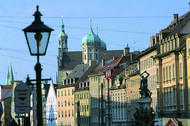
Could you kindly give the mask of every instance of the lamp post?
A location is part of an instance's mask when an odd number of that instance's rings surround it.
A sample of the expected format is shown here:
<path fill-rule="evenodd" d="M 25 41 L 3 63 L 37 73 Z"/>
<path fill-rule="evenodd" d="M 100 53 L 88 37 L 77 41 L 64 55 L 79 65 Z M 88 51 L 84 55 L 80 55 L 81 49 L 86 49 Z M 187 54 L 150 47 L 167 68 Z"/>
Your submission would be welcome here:
<path fill-rule="evenodd" d="M 42 70 L 41 65 L 39 61 L 39 56 L 45 55 L 48 45 L 51 32 L 54 30 L 44 24 L 41 20 L 41 18 L 42 14 L 39 11 L 39 6 L 37 6 L 37 10 L 34 14 L 35 19 L 33 23 L 24 29 L 22 30 L 24 31 L 27 42 L 29 49 L 31 55 L 33 56 L 37 56 L 37 63 L 35 66 L 36 75 L 37 93 L 37 126 L 43 126 L 43 121 L 42 116 L 43 118 L 42 111 L 42 104 L 41 87 L 41 72 Z"/>

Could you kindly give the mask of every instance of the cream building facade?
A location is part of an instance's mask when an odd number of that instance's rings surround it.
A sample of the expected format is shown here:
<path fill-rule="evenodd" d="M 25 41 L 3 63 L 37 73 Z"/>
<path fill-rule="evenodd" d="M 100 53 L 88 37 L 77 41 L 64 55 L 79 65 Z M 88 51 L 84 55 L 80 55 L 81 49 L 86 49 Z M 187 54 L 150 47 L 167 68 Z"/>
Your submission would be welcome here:
<path fill-rule="evenodd" d="M 75 87 L 73 86 L 69 86 L 64 88 L 58 89 L 57 90 L 57 118 L 58 126 L 66 125 L 69 126 L 74 126 L 74 93 Z"/>
<path fill-rule="evenodd" d="M 157 79 L 158 84 L 157 88 L 158 94 L 157 92 L 158 102 L 158 113 L 159 117 L 167 117 L 184 118 L 189 116 L 188 111 L 189 111 L 188 102 L 189 101 L 188 96 L 188 86 L 186 76 L 187 71 L 186 66 L 186 57 L 185 44 L 186 42 L 184 36 L 188 34 L 189 32 L 188 27 L 189 29 L 190 21 L 189 23 L 190 16 L 189 18 L 190 14 L 189 12 L 178 18 L 178 15 L 174 15 L 174 21 L 165 29 L 159 32 L 159 39 L 160 53 L 154 57 L 156 64 L 158 68 L 157 75 Z"/>
<path fill-rule="evenodd" d="M 148 78 L 148 89 L 152 92 L 151 99 L 152 97 L 152 102 L 151 106 L 156 112 L 157 108 L 157 80 L 156 76 L 158 69 L 158 65 L 157 67 L 155 60 L 154 62 L 153 57 L 159 53 L 159 47 L 157 43 L 159 41 L 155 42 L 153 42 L 157 39 L 158 40 L 157 36 L 154 37 L 156 38 L 151 37 L 150 42 L 151 40 L 150 44 L 151 43 L 149 48 L 142 52 L 139 56 L 140 72 L 140 73 L 144 73 L 142 72 L 146 71 L 151 75 Z M 145 74 L 144 76 L 146 76 Z"/>
<path fill-rule="evenodd" d="M 127 125 L 134 125 L 135 123 L 135 119 L 133 115 L 136 111 L 136 108 L 138 108 L 138 104 L 137 101 L 139 100 L 140 96 L 139 90 L 140 86 L 140 80 L 141 78 L 139 74 L 139 65 L 137 61 L 136 63 L 129 65 L 125 70 L 125 75 L 126 91 L 126 103 L 127 115 L 126 119 L 127 117 Z"/>

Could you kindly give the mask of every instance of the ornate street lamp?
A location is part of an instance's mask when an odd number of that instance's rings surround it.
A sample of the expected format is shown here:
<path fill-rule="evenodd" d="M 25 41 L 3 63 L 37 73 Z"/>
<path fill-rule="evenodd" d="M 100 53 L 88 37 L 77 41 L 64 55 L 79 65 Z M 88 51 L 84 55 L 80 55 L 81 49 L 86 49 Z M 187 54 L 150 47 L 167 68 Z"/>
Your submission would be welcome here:
<path fill-rule="evenodd" d="M 39 126 L 43 126 L 43 121 L 42 116 L 43 118 L 42 111 L 42 105 L 41 88 L 41 69 L 42 71 L 41 65 L 39 62 L 39 56 L 47 54 L 46 53 L 46 52 L 48 45 L 51 32 L 54 30 L 44 24 L 41 20 L 41 18 L 42 14 L 39 11 L 39 6 L 37 6 L 37 10 L 34 14 L 35 18 L 34 22 L 32 22 L 32 24 L 24 29 L 22 30 L 24 31 L 27 42 L 29 49 L 31 55 L 33 56 L 37 56 L 37 63 L 35 67 L 36 74 L 37 94 L 37 125 Z"/>

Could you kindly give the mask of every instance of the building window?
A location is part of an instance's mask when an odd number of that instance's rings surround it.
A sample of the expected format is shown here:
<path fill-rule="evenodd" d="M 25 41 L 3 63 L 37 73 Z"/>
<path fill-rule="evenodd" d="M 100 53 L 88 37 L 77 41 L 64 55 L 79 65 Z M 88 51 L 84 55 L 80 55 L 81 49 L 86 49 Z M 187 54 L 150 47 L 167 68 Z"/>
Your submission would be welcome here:
<path fill-rule="evenodd" d="M 72 99 L 72 107 L 74 104 L 74 99 Z"/>
<path fill-rule="evenodd" d="M 62 117 L 64 117 L 63 110 L 62 111 Z"/>
<path fill-rule="evenodd" d="M 160 104 L 160 96 L 159 89 L 157 89 L 157 96 L 158 108 Z"/>
<path fill-rule="evenodd" d="M 70 94 L 70 89 L 68 89 L 68 97 Z"/>
<path fill-rule="evenodd" d="M 169 51 L 170 47 L 169 46 L 169 42 L 167 42 L 167 51 Z"/>
<path fill-rule="evenodd" d="M 58 117 L 60 117 L 60 111 L 58 111 Z"/>
<path fill-rule="evenodd" d="M 70 110 L 68 110 L 68 115 L 70 118 Z"/>
<path fill-rule="evenodd" d="M 60 107 L 60 101 L 58 101 L 58 107 Z"/>
<path fill-rule="evenodd" d="M 159 82 L 159 73 L 158 68 L 156 71 L 157 75 L 156 73 L 157 77 L 157 82 Z"/>
<path fill-rule="evenodd" d="M 63 90 L 61 90 L 61 96 L 63 96 Z"/>
<path fill-rule="evenodd" d="M 169 66 L 169 80 L 171 80 L 171 66 Z"/>
<path fill-rule="evenodd" d="M 180 63 L 180 76 L 182 79 L 182 63 Z"/>
<path fill-rule="evenodd" d="M 96 60 L 98 60 L 98 54 L 97 52 L 95 58 L 96 56 Z"/>
<path fill-rule="evenodd" d="M 163 80 L 165 83 L 165 68 L 163 68 Z"/>
<path fill-rule="evenodd" d="M 170 88 L 170 107 L 172 104 L 172 92 Z"/>
<path fill-rule="evenodd" d="M 164 105 L 165 107 L 167 103 L 166 102 L 166 91 L 164 89 Z"/>
<path fill-rule="evenodd" d="M 66 93 L 66 89 L 65 92 L 65 97 L 67 94 Z"/>
<path fill-rule="evenodd" d="M 65 106 L 67 106 L 67 101 L 65 99 Z"/>
<path fill-rule="evenodd" d="M 68 100 L 68 106 L 70 106 L 70 100 Z"/>
<path fill-rule="evenodd" d="M 65 110 L 65 117 L 67 117 L 67 110 Z"/>
<path fill-rule="evenodd" d="M 61 102 L 61 106 L 63 107 L 63 99 Z"/>
<path fill-rule="evenodd" d="M 172 65 L 173 69 L 173 80 L 175 77 L 175 65 L 174 64 Z"/>
<path fill-rule="evenodd" d="M 168 81 L 168 67 L 166 67 L 166 81 Z"/>
<path fill-rule="evenodd" d="M 173 91 L 173 104 L 176 105 L 176 91 L 174 86 Z"/>
<path fill-rule="evenodd" d="M 72 88 L 72 96 L 74 94 L 74 90 Z"/>
<path fill-rule="evenodd" d="M 89 49 L 89 60 L 92 60 L 92 49 Z"/>
<path fill-rule="evenodd" d="M 72 118 L 74 115 L 74 110 L 72 108 Z"/>
<path fill-rule="evenodd" d="M 183 105 L 183 97 L 184 99 L 183 94 L 183 89 L 181 85 L 180 87 L 180 105 Z"/>

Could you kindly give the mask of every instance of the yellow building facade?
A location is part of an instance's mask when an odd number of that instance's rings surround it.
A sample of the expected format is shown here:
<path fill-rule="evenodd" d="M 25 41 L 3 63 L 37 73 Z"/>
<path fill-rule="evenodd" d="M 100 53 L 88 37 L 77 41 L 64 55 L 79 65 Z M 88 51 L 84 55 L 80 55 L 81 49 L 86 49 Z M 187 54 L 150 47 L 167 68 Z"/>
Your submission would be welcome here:
<path fill-rule="evenodd" d="M 187 82 L 188 94 L 186 95 L 186 99 L 188 99 L 190 98 L 190 35 L 186 35 L 188 36 L 185 36 L 186 40 L 186 62 L 185 62 L 187 66 L 187 70 L 186 68 L 187 71 L 186 73 L 187 75 Z M 190 112 L 190 100 L 188 100 L 188 104 L 187 102 L 188 106 L 188 116 Z M 188 117 L 190 117 L 189 115 Z"/>
<path fill-rule="evenodd" d="M 188 84 L 184 81 L 186 80 L 185 73 L 184 54 L 182 50 L 183 45 L 183 38 L 181 37 L 176 33 L 175 35 L 171 35 L 170 37 L 160 40 L 159 44 L 160 48 L 160 54 L 159 54 L 155 57 L 157 66 L 158 67 L 157 74 L 157 84 L 158 82 L 157 88 L 158 94 L 157 92 L 158 102 L 158 108 L 159 116 L 162 117 L 186 117 L 187 115 L 187 100 L 185 96 L 185 93 L 187 89 L 186 86 Z"/>
<path fill-rule="evenodd" d="M 63 87 L 59 89 L 57 89 L 57 115 L 58 113 L 57 118 L 58 126 L 66 126 L 64 125 L 70 126 L 74 126 L 74 95 L 75 87 L 73 86 L 65 86 L 67 87 Z"/>

